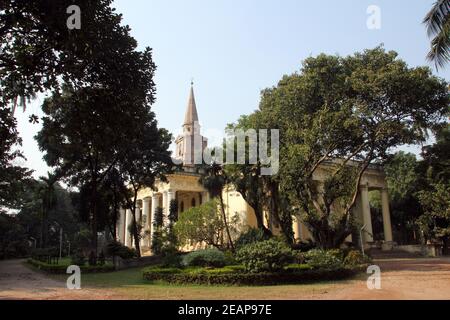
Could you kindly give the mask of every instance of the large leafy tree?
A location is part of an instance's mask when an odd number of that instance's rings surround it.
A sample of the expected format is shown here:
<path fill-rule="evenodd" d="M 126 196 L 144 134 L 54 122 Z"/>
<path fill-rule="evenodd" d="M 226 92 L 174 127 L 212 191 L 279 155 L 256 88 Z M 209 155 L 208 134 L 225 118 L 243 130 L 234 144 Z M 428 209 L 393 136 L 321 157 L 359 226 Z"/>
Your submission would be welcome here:
<path fill-rule="evenodd" d="M 450 127 L 447 123 L 436 130 L 436 142 L 432 145 L 424 147 L 422 152 L 423 160 L 420 165 L 423 177 L 421 185 L 421 189 L 417 194 L 423 209 L 424 213 L 418 220 L 419 225 L 427 238 L 442 240 L 444 249 L 444 254 L 448 254 L 450 239 L 450 160 L 449 152 L 450 136 Z"/>
<path fill-rule="evenodd" d="M 17 208 L 20 204 L 18 195 L 23 191 L 25 186 L 28 182 L 32 172 L 18 165 L 16 161 L 21 159 L 25 159 L 23 155 L 17 148 L 22 144 L 16 128 L 16 121 L 9 109 L 4 108 L 0 108 L 0 209 L 3 207 Z M 16 145 L 16 149 L 12 148 Z"/>
<path fill-rule="evenodd" d="M 0 1 L 0 75 L 0 109 L 2 138 L 0 142 L 1 172 L 2 185 L 18 179 L 24 172 L 17 167 L 6 170 L 3 161 L 5 154 L 13 155 L 12 149 L 20 143 L 16 136 L 16 123 L 8 113 L 18 105 L 26 106 L 26 102 L 33 98 L 36 93 L 48 91 L 60 92 L 62 83 L 68 84 L 72 87 L 78 89 L 85 86 L 108 89 L 117 96 L 132 103 L 136 98 L 152 100 L 154 88 L 152 78 L 154 68 L 152 60 L 144 58 L 150 56 L 150 49 L 146 49 L 144 54 L 135 51 L 137 43 L 130 35 L 130 27 L 121 24 L 122 17 L 111 6 L 113 0 L 80 0 L 76 2 L 81 11 L 81 29 L 70 30 L 67 26 L 67 21 L 70 15 L 65 11 L 74 3 L 70 0 L 15 0 L 13 1 Z M 37 116 L 32 116 L 32 120 L 37 120 Z M 144 61 L 149 63 L 143 68 Z M 8 132 L 8 138 L 2 132 Z"/>
<path fill-rule="evenodd" d="M 431 44 L 431 50 L 428 55 L 428 59 L 432 61 L 436 64 L 436 67 L 444 67 L 450 60 L 450 0 L 437 0 L 426 16 L 424 22 L 426 25 L 429 36 L 433 38 Z"/>
<path fill-rule="evenodd" d="M 276 87 L 263 91 L 260 107 L 254 116 L 262 118 L 267 128 L 280 128 L 280 189 L 289 196 L 290 203 L 294 206 L 320 246 L 325 247 L 338 247 L 354 229 L 356 223 L 353 211 L 359 192 L 359 188 L 363 174 L 372 163 L 385 160 L 390 149 L 402 144 L 411 144 L 424 141 L 427 136 L 427 129 L 441 120 L 450 101 L 446 82 L 433 76 L 428 68 L 409 68 L 404 61 L 398 59 L 396 52 L 386 52 L 382 47 L 345 57 L 323 55 L 306 59 L 300 72 L 283 78 Z M 320 169 L 325 171 L 324 179 L 318 177 Z"/>
<path fill-rule="evenodd" d="M 38 143 L 41 149 L 45 154 L 44 158 L 49 165 L 63 171 L 66 179 L 70 184 L 84 187 L 90 194 L 87 200 L 90 226 L 92 230 L 92 248 L 96 250 L 98 226 L 100 198 L 99 190 L 113 168 L 119 165 L 125 158 L 137 136 L 142 137 L 143 133 L 140 120 L 150 113 L 146 95 L 138 92 L 132 101 L 124 100 L 106 89 L 100 88 L 87 88 L 76 90 L 67 86 L 63 94 L 55 93 L 51 98 L 46 99 L 42 108 L 46 115 L 43 119 L 43 127 L 37 136 Z M 151 136 L 149 138 L 158 141 L 157 136 Z M 152 116 L 151 122 L 156 123 Z M 142 95 L 143 99 L 138 95 Z"/>
<path fill-rule="evenodd" d="M 135 125 L 135 131 L 133 136 L 127 136 L 127 140 L 123 146 L 124 150 L 122 158 L 118 161 L 117 168 L 123 183 L 122 184 L 121 193 L 125 201 L 126 207 L 132 212 L 132 219 L 131 228 L 136 250 L 140 256 L 140 241 L 141 237 L 139 225 L 143 221 L 138 221 L 136 217 L 137 199 L 139 191 L 145 187 L 153 187 L 157 178 L 165 180 L 164 174 L 171 172 L 173 162 L 171 158 L 169 149 L 171 141 L 171 136 L 167 130 L 158 128 L 155 120 L 155 116 L 151 111 L 143 115 L 140 119 L 140 123 Z"/>
<path fill-rule="evenodd" d="M 237 159 L 238 142 L 235 136 L 243 133 L 247 136 L 243 142 L 245 147 L 244 153 L 245 157 L 245 161 L 237 161 L 233 164 L 226 164 L 225 171 L 229 181 L 252 208 L 257 222 L 257 227 L 263 231 L 267 236 L 272 234 L 271 227 L 276 227 L 281 229 L 287 240 L 292 241 L 293 237 L 292 229 L 291 206 L 287 198 L 279 190 L 280 179 L 279 175 L 269 176 L 261 174 L 264 167 L 259 158 L 250 163 L 251 152 L 250 151 L 251 143 L 255 144 L 260 140 L 259 129 L 278 128 L 275 123 L 268 123 L 259 111 L 247 116 L 241 116 L 236 123 L 228 125 L 228 128 L 232 134 L 230 138 L 234 143 L 235 159 Z M 259 155 L 259 143 L 254 149 Z M 266 220 L 269 226 L 264 225 Z"/>
<path fill-rule="evenodd" d="M 89 83 L 107 85 L 116 89 L 116 94 L 121 94 L 125 85 L 133 86 L 138 91 L 142 86 L 137 73 L 139 66 L 128 58 L 135 56 L 136 41 L 129 35 L 130 27 L 121 24 L 122 17 L 111 6 L 112 0 L 80 0 L 75 3 L 81 9 L 81 29 L 69 29 L 66 24 L 70 15 L 66 11 L 68 7 L 74 4 L 72 0 L 15 0 L 15 1 L 0 1 L 0 53 L 0 94 L 2 103 L 17 103 L 17 97 L 22 97 L 19 102 L 33 97 L 36 92 L 60 89 L 61 80 L 76 88 Z M 118 70 L 112 78 L 111 70 Z"/>

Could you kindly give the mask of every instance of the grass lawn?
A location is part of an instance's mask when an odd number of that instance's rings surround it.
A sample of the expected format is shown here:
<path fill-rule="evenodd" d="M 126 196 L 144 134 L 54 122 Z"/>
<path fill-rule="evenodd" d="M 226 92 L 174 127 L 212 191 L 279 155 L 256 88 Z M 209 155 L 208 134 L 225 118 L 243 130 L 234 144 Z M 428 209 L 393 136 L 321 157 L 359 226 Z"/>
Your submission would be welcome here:
<path fill-rule="evenodd" d="M 293 285 L 248 287 L 236 286 L 171 285 L 162 283 L 150 283 L 143 280 L 142 275 L 142 268 L 134 268 L 130 269 L 111 273 L 93 274 L 86 274 L 82 275 L 81 282 L 82 287 L 92 287 L 98 289 L 102 288 L 109 291 L 112 291 L 125 299 L 148 299 L 152 300 L 161 299 L 232 299 L 304 299 L 311 298 L 330 291 L 335 290 L 353 280 L 348 280 L 324 282 L 320 282 L 311 284 Z M 53 275 L 52 277 L 65 281 L 67 277 L 63 275 Z"/>

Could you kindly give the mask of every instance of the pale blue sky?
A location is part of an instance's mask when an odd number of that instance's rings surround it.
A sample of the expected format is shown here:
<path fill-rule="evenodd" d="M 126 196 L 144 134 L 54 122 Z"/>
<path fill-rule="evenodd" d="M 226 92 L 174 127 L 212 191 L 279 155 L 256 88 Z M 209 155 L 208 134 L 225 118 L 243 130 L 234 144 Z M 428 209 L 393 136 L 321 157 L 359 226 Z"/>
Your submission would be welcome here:
<path fill-rule="evenodd" d="M 154 60 L 158 67 L 156 74 L 157 100 L 153 108 L 161 125 L 177 135 L 183 119 L 191 78 L 194 78 L 198 112 L 204 135 L 208 136 L 223 129 L 227 123 L 233 122 L 242 114 L 249 114 L 258 107 L 260 90 L 275 85 L 283 75 L 299 70 L 302 59 L 322 53 L 346 55 L 384 43 L 385 49 L 394 50 L 411 66 L 430 65 L 425 58 L 429 48 L 429 40 L 421 21 L 435 0 L 379 0 L 330 0 L 326 1 L 298 0 L 139 0 L 115 0 L 115 7 L 124 15 L 124 22 L 132 28 L 132 35 L 137 39 L 140 48 L 148 46 L 154 49 Z M 28 159 L 27 165 L 36 170 L 36 175 L 43 175 L 47 169 L 32 137 L 40 125 L 29 125 L 26 120 L 32 112 L 39 114 L 39 106 L 43 99 L 38 99 L 25 114 L 18 112 L 19 129 L 24 139 L 24 150 Z M 366 25 L 368 15 L 366 11 L 369 5 L 378 5 L 381 10 L 381 30 L 369 30 Z M 435 73 L 450 81 L 450 66 L 444 71 Z"/>

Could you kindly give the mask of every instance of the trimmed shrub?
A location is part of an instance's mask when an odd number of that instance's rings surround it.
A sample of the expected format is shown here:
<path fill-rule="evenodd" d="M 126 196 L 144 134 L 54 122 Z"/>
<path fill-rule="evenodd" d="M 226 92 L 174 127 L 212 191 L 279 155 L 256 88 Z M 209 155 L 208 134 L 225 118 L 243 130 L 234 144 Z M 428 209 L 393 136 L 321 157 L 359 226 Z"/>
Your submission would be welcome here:
<path fill-rule="evenodd" d="M 130 259 L 137 257 L 137 253 L 135 249 L 127 248 L 129 247 L 125 246 L 119 242 L 115 241 L 111 241 L 113 242 L 108 243 L 106 250 L 107 250 L 107 255 L 110 256 L 118 256 L 125 260 Z"/>
<path fill-rule="evenodd" d="M 288 269 L 290 272 L 267 273 L 269 272 L 259 273 L 246 273 L 241 269 L 235 268 L 238 266 L 230 266 L 220 269 L 207 269 L 187 270 L 170 268 L 172 269 L 150 268 L 144 269 L 143 274 L 144 280 L 153 281 L 162 281 L 173 284 L 187 284 L 210 285 L 244 285 L 248 286 L 255 285 L 271 285 L 308 283 L 313 281 L 336 280 L 347 278 L 358 273 L 358 270 L 344 268 L 336 270 L 321 270 L 311 269 L 306 266 Z"/>
<path fill-rule="evenodd" d="M 244 266 L 247 272 L 255 273 L 264 272 L 273 272 L 281 270 L 285 266 L 294 261 L 295 257 L 294 253 L 288 245 L 282 242 L 271 239 L 266 241 L 251 243 L 239 249 L 236 256 L 237 261 L 241 262 Z"/>
<path fill-rule="evenodd" d="M 32 259 L 28 259 L 28 263 L 33 266 L 47 273 L 56 274 L 66 274 L 67 269 L 69 265 L 58 265 L 50 264 L 40 261 Z M 106 264 L 102 266 L 96 265 L 98 266 L 82 265 L 78 264 L 78 265 L 83 273 L 97 273 L 114 272 L 114 266 L 111 264 Z"/>
<path fill-rule="evenodd" d="M 320 249 L 314 249 L 309 251 L 304 254 L 306 263 L 312 267 L 312 268 L 317 269 L 335 270 L 343 267 L 343 262 L 336 256 L 336 252 L 332 251 L 327 251 Z"/>
<path fill-rule="evenodd" d="M 223 252 L 222 252 L 217 249 L 208 249 L 202 250 L 192 252 L 184 256 L 181 263 L 185 266 L 192 266 L 213 267 L 223 267 L 226 263 L 226 258 Z"/>
<path fill-rule="evenodd" d="M 347 255 L 343 261 L 346 266 L 350 266 L 353 267 L 362 265 L 370 263 L 370 259 L 368 256 L 364 255 L 359 251 L 355 250 L 350 250 Z"/>
<path fill-rule="evenodd" d="M 246 232 L 242 233 L 236 241 L 234 246 L 238 249 L 244 246 L 252 243 L 264 241 L 269 239 L 269 236 L 264 233 L 261 229 L 257 228 L 249 228 Z"/>

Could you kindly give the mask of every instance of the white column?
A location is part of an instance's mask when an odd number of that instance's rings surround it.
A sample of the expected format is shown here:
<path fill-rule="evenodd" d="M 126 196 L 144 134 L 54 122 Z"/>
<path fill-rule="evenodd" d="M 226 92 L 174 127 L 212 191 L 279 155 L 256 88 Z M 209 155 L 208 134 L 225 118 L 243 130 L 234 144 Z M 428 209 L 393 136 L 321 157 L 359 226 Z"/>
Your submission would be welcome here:
<path fill-rule="evenodd" d="M 295 241 L 299 240 L 299 241 L 303 240 L 302 237 L 301 228 L 301 224 L 298 217 L 296 215 L 293 219 L 293 225 L 294 239 Z"/>
<path fill-rule="evenodd" d="M 132 220 L 132 214 L 130 209 L 127 209 L 126 211 L 126 215 L 125 232 L 125 245 L 131 248 L 132 246 L 131 235 L 129 231 L 129 225 L 131 224 Z"/>
<path fill-rule="evenodd" d="M 158 206 L 158 197 L 157 195 L 153 195 L 151 199 L 151 210 L 150 214 L 151 218 L 150 220 L 151 226 L 150 245 L 153 238 L 154 228 L 153 228 L 155 221 L 155 213 L 156 209 Z"/>
<path fill-rule="evenodd" d="M 145 221 L 144 230 L 151 230 L 151 221 L 150 202 L 150 198 L 147 198 L 143 199 L 143 216 L 145 217 Z M 150 246 L 151 241 L 150 243 L 149 239 L 146 239 L 146 241 L 144 243 L 145 246 Z"/>
<path fill-rule="evenodd" d="M 169 192 L 165 191 L 163 193 L 162 203 L 163 213 L 163 225 L 167 225 L 168 219 L 168 217 L 167 219 L 169 211 L 168 208 L 168 193 Z"/>
<path fill-rule="evenodd" d="M 381 190 L 382 209 L 383 223 L 385 241 L 387 242 L 391 242 L 393 241 L 392 230 L 390 213 L 388 192 L 386 188 L 385 188 Z"/>
<path fill-rule="evenodd" d="M 126 220 L 125 213 L 125 209 L 121 208 L 119 210 L 119 215 L 117 223 L 117 231 L 116 236 L 117 234 L 117 239 L 120 243 L 125 244 L 125 218 Z"/>
<path fill-rule="evenodd" d="M 141 210 L 140 208 L 136 206 L 135 211 L 135 218 L 137 223 L 139 223 L 141 219 Z M 135 246 L 135 242 L 134 240 L 132 245 Z M 140 244 L 142 245 L 142 241 Z"/>
<path fill-rule="evenodd" d="M 369 204 L 368 186 L 366 185 L 361 188 L 361 201 L 362 209 L 363 223 L 365 227 L 363 234 L 364 239 L 366 244 L 368 242 L 373 242 L 373 232 L 371 219 L 370 202 Z"/>

